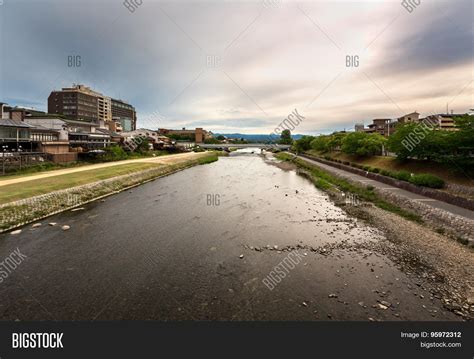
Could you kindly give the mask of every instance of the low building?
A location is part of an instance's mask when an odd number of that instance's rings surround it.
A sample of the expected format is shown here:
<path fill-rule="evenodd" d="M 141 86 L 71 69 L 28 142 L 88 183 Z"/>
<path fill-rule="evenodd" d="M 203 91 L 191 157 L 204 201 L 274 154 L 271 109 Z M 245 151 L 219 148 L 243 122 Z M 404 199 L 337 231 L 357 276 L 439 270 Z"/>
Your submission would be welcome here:
<path fill-rule="evenodd" d="M 120 134 L 124 140 L 140 137 L 138 138 L 145 138 L 152 144 L 154 148 L 168 148 L 173 146 L 174 142 L 168 137 L 161 134 L 157 131 L 154 131 L 149 129 L 145 129 L 141 128 L 133 131 L 129 131 L 120 133 Z"/>
<path fill-rule="evenodd" d="M 99 131 L 99 123 L 77 120 L 73 120 L 62 117 L 48 115 L 46 116 L 33 116 L 25 118 L 25 122 L 36 127 L 42 127 L 53 131 L 57 131 L 59 135 L 58 140 L 65 141 L 69 141 L 70 148 L 76 151 L 81 152 L 94 149 L 103 148 L 110 145 L 112 136 L 108 133 L 103 131 Z"/>
<path fill-rule="evenodd" d="M 212 138 L 212 132 L 204 130 L 203 128 L 196 128 L 193 130 L 191 130 L 184 128 L 180 129 L 182 130 L 165 129 L 162 128 L 157 131 L 161 134 L 175 139 L 178 141 L 185 141 L 199 143 L 203 143 L 207 139 Z"/>
<path fill-rule="evenodd" d="M 34 127 L 30 125 L 21 121 L 8 119 L 0 119 L 0 144 L 2 152 L 17 151 L 33 151 L 33 144 L 31 138 L 31 128 Z"/>
<path fill-rule="evenodd" d="M 401 123 L 419 122 L 419 119 L 420 115 L 417 111 L 410 113 L 405 115 L 398 118 L 398 122 Z"/>
<path fill-rule="evenodd" d="M 37 115 L 41 115 L 46 114 L 42 111 L 41 111 L 34 109 L 22 107 L 14 106 L 16 107 L 9 106 L 5 103 L 1 103 L 1 119 L 9 119 L 18 121 L 22 121 L 28 116 Z"/>

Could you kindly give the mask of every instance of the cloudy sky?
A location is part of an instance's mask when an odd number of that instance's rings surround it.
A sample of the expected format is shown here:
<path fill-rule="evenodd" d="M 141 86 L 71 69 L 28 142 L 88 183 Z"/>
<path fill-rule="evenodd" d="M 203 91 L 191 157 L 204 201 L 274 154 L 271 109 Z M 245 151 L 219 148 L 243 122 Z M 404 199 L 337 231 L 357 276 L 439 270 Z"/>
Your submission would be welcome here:
<path fill-rule="evenodd" d="M 311 2 L 282 0 L 238 1 L 178 1 L 128 0 L 133 4 L 143 3 L 130 12 L 121 0 L 0 0 L 0 101 L 46 110 L 47 98 L 51 90 L 82 83 L 109 96 L 125 99 L 136 107 L 140 127 L 202 127 L 218 132 L 269 133 L 296 108 L 305 119 L 294 132 L 315 134 L 353 128 L 355 122 L 369 122 L 373 117 L 393 118 L 416 110 L 422 114 L 445 112 L 447 103 L 455 112 L 465 112 L 474 107 L 473 96 L 473 0 L 423 1 L 409 13 L 398 1 L 315 1 Z M 81 56 L 81 67 L 68 67 L 68 56 Z M 358 56 L 358 67 L 346 67 L 347 56 Z"/>

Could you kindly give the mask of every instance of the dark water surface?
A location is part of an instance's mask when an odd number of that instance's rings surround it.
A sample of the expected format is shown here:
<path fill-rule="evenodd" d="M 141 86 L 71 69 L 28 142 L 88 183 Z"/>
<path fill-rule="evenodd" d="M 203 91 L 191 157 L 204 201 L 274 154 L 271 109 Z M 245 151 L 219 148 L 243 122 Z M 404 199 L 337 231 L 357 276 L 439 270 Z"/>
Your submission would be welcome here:
<path fill-rule="evenodd" d="M 0 318 L 10 320 L 34 320 L 38 319 L 71 320 L 142 319 L 171 320 L 201 319 L 222 320 L 384 320 L 457 320 L 454 314 L 443 310 L 439 300 L 432 299 L 385 255 L 362 249 L 356 245 L 377 241 L 386 241 L 382 233 L 349 216 L 311 183 L 293 171 L 285 171 L 264 161 L 261 157 L 248 151 L 239 151 L 214 163 L 185 170 L 86 206 L 84 210 L 60 214 L 44 220 L 39 228 L 24 227 L 20 235 L 0 235 L 0 255 L 1 261 L 17 248 L 28 257 L 0 283 Z M 300 260 L 271 291 L 261 281 L 294 249 L 298 249 Z M 70 231 L 61 231 L 62 224 L 71 226 Z M 381 301 L 391 304 L 388 308 L 379 307 Z M 56 226 L 47 226 L 48 222 L 58 222 Z"/>

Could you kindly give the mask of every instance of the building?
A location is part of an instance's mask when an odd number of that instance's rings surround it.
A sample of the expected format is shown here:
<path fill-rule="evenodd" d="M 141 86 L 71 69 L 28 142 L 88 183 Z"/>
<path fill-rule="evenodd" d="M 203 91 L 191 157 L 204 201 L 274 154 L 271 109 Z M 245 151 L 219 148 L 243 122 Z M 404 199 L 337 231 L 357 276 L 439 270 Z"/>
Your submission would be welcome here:
<path fill-rule="evenodd" d="M 420 114 L 419 113 L 415 111 L 415 112 L 407 114 L 397 119 L 399 123 L 416 122 L 420 122 L 419 121 Z"/>
<path fill-rule="evenodd" d="M 463 116 L 463 114 L 438 114 L 434 115 L 431 115 L 419 120 L 429 126 L 442 130 L 449 131 L 457 131 L 456 125 L 454 117 L 459 116 Z"/>
<path fill-rule="evenodd" d="M 124 130 L 130 131 L 136 129 L 136 115 L 135 108 L 124 101 L 111 98 L 91 89 L 86 86 L 78 84 L 70 88 L 64 88 L 60 91 L 53 91 L 48 98 L 48 113 L 62 115 L 73 120 L 78 120 L 87 121 L 100 124 L 104 128 L 117 132 Z"/>
<path fill-rule="evenodd" d="M 7 151 L 18 151 L 25 150 L 32 151 L 31 130 L 32 126 L 28 124 L 21 121 L 9 119 L 0 119 L 0 144 L 2 152 Z"/>
<path fill-rule="evenodd" d="M 107 129 L 100 129 L 99 124 L 91 122 L 76 120 L 72 120 L 67 118 L 55 116 L 33 116 L 25 118 L 25 122 L 37 128 L 42 128 L 58 132 L 58 141 L 66 141 L 74 152 L 81 152 L 105 147 L 111 144 L 112 136 L 107 132 L 102 131 Z"/>
<path fill-rule="evenodd" d="M 97 98 L 98 98 L 98 115 L 99 121 L 103 121 L 106 124 L 112 122 L 112 102 L 110 97 L 104 96 L 100 94 L 99 94 Z"/>
<path fill-rule="evenodd" d="M 28 116 L 35 115 L 40 115 L 45 114 L 43 111 L 27 108 L 15 106 L 16 107 L 9 106 L 5 103 L 0 103 L 1 107 L 1 119 L 9 119 L 19 121 L 23 121 L 24 118 Z"/>
<path fill-rule="evenodd" d="M 162 128 L 157 131 L 161 134 L 175 139 L 178 141 L 188 141 L 198 143 L 203 143 L 207 139 L 212 138 L 212 133 L 201 128 L 195 128 L 195 130 L 187 130 L 185 127 L 180 130 L 164 129 Z"/>
<path fill-rule="evenodd" d="M 169 137 L 162 135 L 158 131 L 154 131 L 149 129 L 145 129 L 141 128 L 133 131 L 123 132 L 120 134 L 125 141 L 135 138 L 145 138 L 152 144 L 154 148 L 168 148 L 173 146 L 174 142 Z"/>
<path fill-rule="evenodd" d="M 368 125 L 366 129 L 363 124 L 359 124 L 361 123 L 355 125 L 355 131 L 357 132 L 374 133 L 378 133 L 383 136 L 386 137 L 390 136 L 395 130 L 396 122 L 391 119 L 387 118 L 380 119 L 373 119 L 372 121 L 373 123 Z"/>
<path fill-rule="evenodd" d="M 99 119 L 98 108 L 98 97 L 97 93 L 82 85 L 77 85 L 70 88 L 64 88 L 60 91 L 52 91 L 48 98 L 48 113 L 64 115 L 68 118 L 75 120 L 83 120 L 98 123 Z"/>
<path fill-rule="evenodd" d="M 132 131 L 136 129 L 136 112 L 134 107 L 124 101 L 116 99 L 111 99 L 112 121 L 116 123 L 114 128 L 110 129 L 118 132 L 123 131 Z"/>

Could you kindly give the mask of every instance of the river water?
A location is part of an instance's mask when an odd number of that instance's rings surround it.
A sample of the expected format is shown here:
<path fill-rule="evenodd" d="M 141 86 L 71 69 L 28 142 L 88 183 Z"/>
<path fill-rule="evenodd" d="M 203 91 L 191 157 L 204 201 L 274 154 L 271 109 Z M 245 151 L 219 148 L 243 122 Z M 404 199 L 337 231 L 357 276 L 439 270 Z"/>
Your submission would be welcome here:
<path fill-rule="evenodd" d="M 104 202 L 91 203 L 80 211 L 63 213 L 49 218 L 38 228 L 25 227 L 20 235 L 5 234 L 0 237 L 0 257 L 5 258 L 17 248 L 28 257 L 0 283 L 0 318 L 14 320 L 56 319 L 61 320 L 149 319 L 168 320 L 456 320 L 454 315 L 441 309 L 440 302 L 428 298 L 412 279 L 383 254 L 364 249 L 363 245 L 372 242 L 387 241 L 383 233 L 348 215 L 309 181 L 292 170 L 284 170 L 272 164 L 273 159 L 263 159 L 258 150 L 238 150 L 214 163 L 191 168 L 107 198 Z M 275 276 L 275 266 L 284 269 L 284 275 Z M 293 265 L 281 264 L 290 255 Z M 70 231 L 62 231 L 60 225 L 71 225 Z M 47 222 L 57 222 L 58 226 L 48 226 Z"/>

